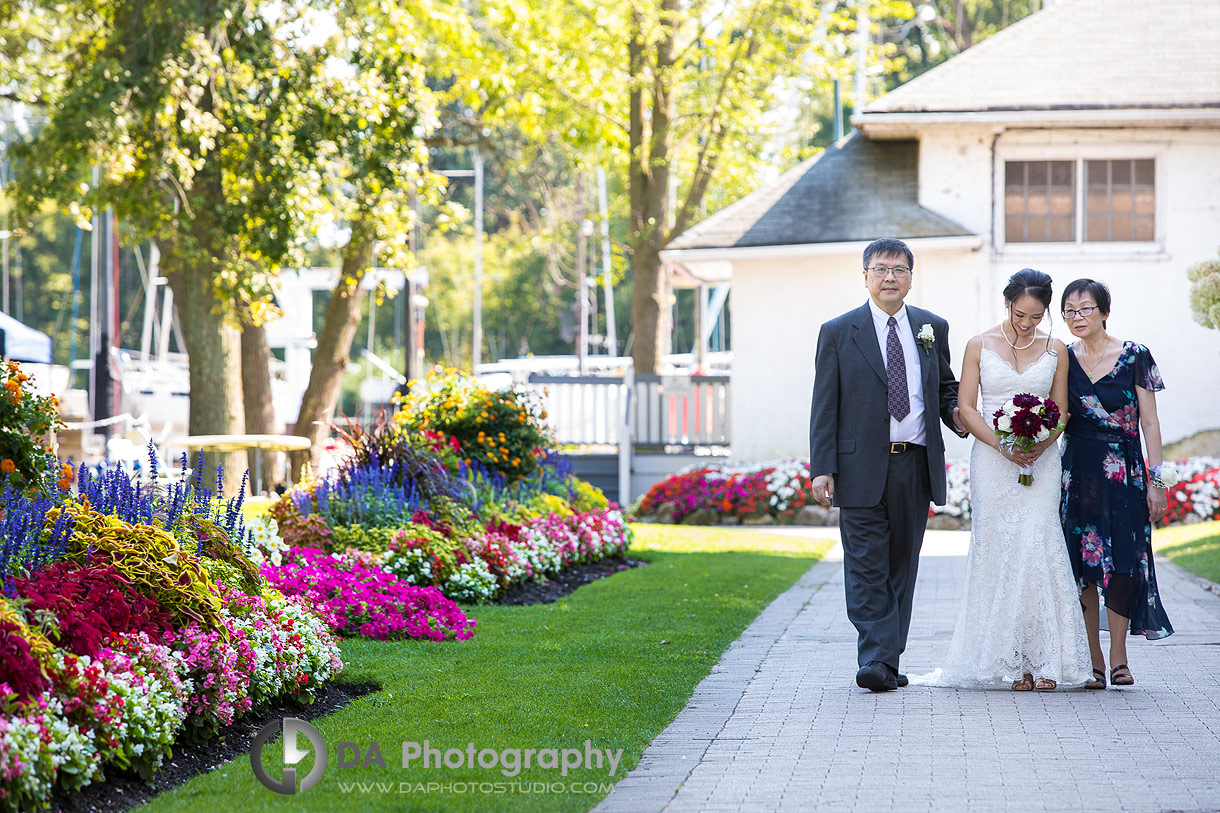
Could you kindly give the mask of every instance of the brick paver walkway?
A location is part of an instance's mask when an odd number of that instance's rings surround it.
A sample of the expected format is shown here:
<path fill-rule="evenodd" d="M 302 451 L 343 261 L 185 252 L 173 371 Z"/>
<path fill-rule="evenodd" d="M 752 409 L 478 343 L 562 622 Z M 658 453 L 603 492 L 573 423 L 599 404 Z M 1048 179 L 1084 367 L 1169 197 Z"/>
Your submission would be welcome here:
<path fill-rule="evenodd" d="M 1131 639 L 1128 649 L 1136 686 L 1120 690 L 1025 693 L 949 690 L 915 686 L 875 695 L 854 686 L 856 634 L 845 616 L 840 548 L 836 549 L 763 612 L 698 687 L 687 708 L 650 745 L 639 764 L 598 807 L 597 811 L 959 811 L 1220 811 L 1220 597 L 1212 586 L 1165 562 L 1157 566 L 1161 595 L 1178 632 L 1160 642 Z M 911 636 L 902 666 L 907 673 L 930 672 L 947 648 L 964 577 L 966 532 L 928 532 L 921 562 Z"/>

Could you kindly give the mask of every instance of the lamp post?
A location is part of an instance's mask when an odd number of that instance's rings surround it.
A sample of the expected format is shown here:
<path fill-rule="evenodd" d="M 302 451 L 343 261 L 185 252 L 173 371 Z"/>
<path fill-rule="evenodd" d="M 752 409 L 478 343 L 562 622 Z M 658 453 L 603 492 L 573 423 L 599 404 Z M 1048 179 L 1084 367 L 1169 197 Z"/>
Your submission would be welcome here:
<path fill-rule="evenodd" d="M 434 173 L 448 178 L 459 178 L 472 177 L 474 181 L 475 210 L 474 217 L 474 236 L 475 242 L 473 264 L 473 319 L 472 342 L 472 375 L 481 362 L 482 322 L 482 279 L 484 212 L 484 161 L 480 151 L 476 148 L 474 152 L 473 170 L 433 170 Z"/>
<path fill-rule="evenodd" d="M 484 173 L 483 158 L 476 148 L 474 156 L 475 198 L 475 235 L 473 283 L 474 287 L 472 353 L 472 374 L 476 374 L 481 361 L 482 323 L 482 271 Z"/>
<path fill-rule="evenodd" d="M 588 328 L 588 296 L 589 290 L 587 270 L 588 261 L 587 254 L 587 244 L 594 231 L 593 222 L 587 218 L 582 221 L 578 231 L 577 262 L 578 332 L 577 344 L 578 374 L 584 375 L 589 333 Z"/>

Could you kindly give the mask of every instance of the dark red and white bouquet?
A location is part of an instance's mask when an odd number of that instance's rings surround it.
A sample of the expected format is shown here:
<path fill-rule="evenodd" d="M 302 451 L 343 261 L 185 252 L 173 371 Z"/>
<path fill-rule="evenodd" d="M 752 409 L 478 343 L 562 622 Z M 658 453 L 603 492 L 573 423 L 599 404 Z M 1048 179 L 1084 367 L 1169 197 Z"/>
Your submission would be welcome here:
<path fill-rule="evenodd" d="M 1000 446 L 1009 450 L 1019 448 L 1027 452 L 1037 443 L 1047 440 L 1060 426 L 1061 412 L 1056 403 L 1049 398 L 1042 399 L 1030 394 L 1017 394 L 1001 406 L 993 415 L 994 432 L 1000 437 Z M 1028 487 L 1033 483 L 1033 465 L 1022 466 L 1017 482 Z"/>

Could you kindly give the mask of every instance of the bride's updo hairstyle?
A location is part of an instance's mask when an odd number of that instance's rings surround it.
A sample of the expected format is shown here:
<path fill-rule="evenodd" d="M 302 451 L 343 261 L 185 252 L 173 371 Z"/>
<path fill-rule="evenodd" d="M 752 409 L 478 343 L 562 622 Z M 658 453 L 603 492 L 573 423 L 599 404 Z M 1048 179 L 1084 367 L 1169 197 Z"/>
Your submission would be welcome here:
<path fill-rule="evenodd" d="M 1013 274 L 1003 291 L 1003 295 L 1007 303 L 1014 303 L 1023 296 L 1028 295 L 1041 302 L 1049 313 L 1052 297 L 1052 278 L 1046 273 L 1030 268 L 1025 268 Z"/>
<path fill-rule="evenodd" d="M 1052 299 L 1052 288 L 1053 280 L 1048 274 L 1031 268 L 1024 268 L 1012 275 L 1003 291 L 1004 300 L 1011 306 L 1024 296 L 1028 295 L 1043 304 L 1046 318 L 1050 320 L 1050 307 Z M 1046 345 L 1049 351 L 1052 339 L 1048 328 Z M 1016 331 L 1014 324 L 1014 336 Z"/>

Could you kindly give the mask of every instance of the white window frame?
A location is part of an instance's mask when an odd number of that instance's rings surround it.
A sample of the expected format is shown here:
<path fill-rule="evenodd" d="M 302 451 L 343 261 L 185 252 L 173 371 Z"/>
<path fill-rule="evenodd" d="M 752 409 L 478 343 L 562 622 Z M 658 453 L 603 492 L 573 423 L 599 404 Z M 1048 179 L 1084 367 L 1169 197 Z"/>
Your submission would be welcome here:
<path fill-rule="evenodd" d="M 1023 144 L 997 149 L 995 165 L 993 199 L 995 203 L 994 219 L 997 251 L 1001 257 L 1017 260 L 1028 257 L 1091 261 L 1100 259 L 1115 260 L 1145 260 L 1149 258 L 1166 256 L 1167 185 L 1164 171 L 1167 144 L 1133 143 L 1097 144 L 1069 143 L 1036 145 Z M 1007 161 L 1057 161 L 1070 160 L 1075 162 L 1075 239 L 1071 242 L 1007 242 L 1005 238 L 1005 173 Z M 1132 160 L 1152 159 L 1154 163 L 1154 235 L 1151 241 L 1106 242 L 1085 240 L 1085 162 L 1091 160 Z"/>

